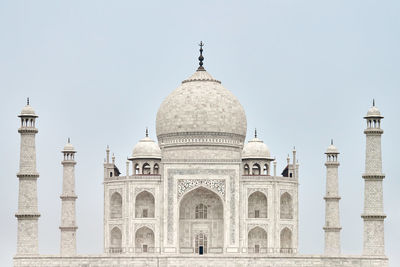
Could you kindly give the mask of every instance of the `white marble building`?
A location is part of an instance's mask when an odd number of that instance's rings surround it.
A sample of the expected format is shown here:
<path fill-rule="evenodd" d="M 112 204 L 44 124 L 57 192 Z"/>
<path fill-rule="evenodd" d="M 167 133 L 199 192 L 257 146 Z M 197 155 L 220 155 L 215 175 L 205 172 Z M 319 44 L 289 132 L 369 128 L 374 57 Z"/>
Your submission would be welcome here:
<path fill-rule="evenodd" d="M 164 100 L 157 113 L 156 126 L 158 143 L 150 139 L 147 130 L 144 138 L 137 143 L 126 165 L 124 176 L 116 165 L 114 156 L 110 157 L 110 150 L 107 146 L 104 169 L 104 251 L 98 255 L 78 255 L 76 251 L 75 194 L 75 149 L 69 142 L 64 148 L 62 162 L 64 170 L 63 179 L 60 255 L 38 255 L 38 214 L 36 182 L 39 176 L 36 170 L 35 135 L 38 131 L 35 126 L 36 115 L 29 103 L 23 109 L 20 115 L 21 152 L 19 177 L 18 224 L 17 253 L 14 258 L 14 266 L 234 266 L 389 266 L 384 250 L 383 229 L 384 219 L 380 141 L 382 131 L 380 127 L 381 115 L 375 105 L 367 112 L 366 145 L 365 191 L 364 228 L 364 255 L 341 255 L 338 180 L 339 152 L 331 143 L 326 152 L 327 182 L 325 200 L 326 204 L 325 243 L 325 253 L 321 255 L 298 255 L 298 193 L 299 167 L 294 149 L 285 169 L 278 172 L 273 155 L 264 142 L 256 136 L 246 143 L 247 125 L 245 111 L 236 97 L 204 69 L 201 47 L 200 67 Z"/>

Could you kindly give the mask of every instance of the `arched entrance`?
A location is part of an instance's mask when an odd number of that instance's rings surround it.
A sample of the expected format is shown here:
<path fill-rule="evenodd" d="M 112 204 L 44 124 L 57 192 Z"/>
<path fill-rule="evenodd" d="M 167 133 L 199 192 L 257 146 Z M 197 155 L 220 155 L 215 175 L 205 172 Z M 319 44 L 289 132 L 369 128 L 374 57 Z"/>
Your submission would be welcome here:
<path fill-rule="evenodd" d="M 154 243 L 155 245 L 154 239 L 154 235 L 153 231 L 149 228 L 145 226 L 142 227 L 136 231 L 135 238 L 135 242 L 136 252 L 144 252 L 142 253 L 150 252 L 154 252 Z"/>
<path fill-rule="evenodd" d="M 200 187 L 187 193 L 180 202 L 179 211 L 179 243 L 181 251 L 190 252 L 201 254 L 210 253 L 222 252 L 224 245 L 224 209 L 222 200 L 216 193 L 204 187 Z"/>
<path fill-rule="evenodd" d="M 259 227 L 254 227 L 248 234 L 248 249 L 250 253 L 259 253 L 266 252 L 268 248 L 267 232 L 263 229 Z"/>

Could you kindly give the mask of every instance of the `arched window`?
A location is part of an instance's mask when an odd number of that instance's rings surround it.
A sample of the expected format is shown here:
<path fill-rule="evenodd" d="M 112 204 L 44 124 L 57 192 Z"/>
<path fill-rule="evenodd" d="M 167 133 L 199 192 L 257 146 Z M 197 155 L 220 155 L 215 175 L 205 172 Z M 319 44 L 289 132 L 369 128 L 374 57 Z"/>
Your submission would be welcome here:
<path fill-rule="evenodd" d="M 248 251 L 251 253 L 255 253 L 266 252 L 268 251 L 267 232 L 263 229 L 259 227 L 254 227 L 248 234 Z"/>
<path fill-rule="evenodd" d="M 154 165 L 154 169 L 153 173 L 155 174 L 159 174 L 159 165 L 157 164 Z"/>
<path fill-rule="evenodd" d="M 117 227 L 115 227 L 111 230 L 110 235 L 110 252 L 115 253 L 119 253 L 121 252 L 122 242 L 122 235 L 121 230 Z"/>
<path fill-rule="evenodd" d="M 259 175 L 261 174 L 261 170 L 260 165 L 256 163 L 256 164 L 253 165 L 252 170 L 252 174 L 255 175 Z"/>
<path fill-rule="evenodd" d="M 154 218 L 155 214 L 155 203 L 154 196 L 150 193 L 147 191 L 143 191 L 136 196 L 135 206 L 135 210 L 136 218 Z"/>
<path fill-rule="evenodd" d="M 263 173 L 264 175 L 268 175 L 269 174 L 268 171 L 268 166 L 266 163 L 263 168 Z"/>
<path fill-rule="evenodd" d="M 139 229 L 136 232 L 135 236 L 135 240 L 136 252 L 144 252 L 142 253 L 150 252 L 154 252 L 154 244 L 155 244 L 153 231 L 149 228 L 145 226 L 144 226 Z"/>
<path fill-rule="evenodd" d="M 251 194 L 248 199 L 248 217 L 251 218 L 267 218 L 268 209 L 267 200 L 266 196 L 262 193 L 258 191 Z"/>
<path fill-rule="evenodd" d="M 250 165 L 246 164 L 244 166 L 244 175 L 249 175 L 250 173 L 249 166 Z"/>
<path fill-rule="evenodd" d="M 292 243 L 292 233 L 290 229 L 286 227 L 281 231 L 280 235 L 280 239 L 281 253 L 291 253 L 293 252 Z"/>
<path fill-rule="evenodd" d="M 293 219 L 293 203 L 291 195 L 287 192 L 286 192 L 282 194 L 280 200 L 280 218 L 283 219 Z"/>
<path fill-rule="evenodd" d="M 135 164 L 135 174 L 140 174 L 140 169 L 139 164 Z"/>
<path fill-rule="evenodd" d="M 117 192 L 116 192 L 112 194 L 110 204 L 110 218 L 114 219 L 117 218 L 121 218 L 122 216 L 122 199 L 121 195 Z"/>
<path fill-rule="evenodd" d="M 200 204 L 196 206 L 195 211 L 195 218 L 198 219 L 207 219 L 207 206 L 202 204 Z"/>
<path fill-rule="evenodd" d="M 201 232 L 197 234 L 196 233 L 195 240 L 195 253 L 202 254 L 206 254 L 207 252 L 207 248 L 208 244 L 207 235 L 202 232 Z"/>
<path fill-rule="evenodd" d="M 146 164 L 143 164 L 142 170 L 142 174 L 151 174 L 151 168 L 149 164 L 148 163 L 144 163 Z"/>

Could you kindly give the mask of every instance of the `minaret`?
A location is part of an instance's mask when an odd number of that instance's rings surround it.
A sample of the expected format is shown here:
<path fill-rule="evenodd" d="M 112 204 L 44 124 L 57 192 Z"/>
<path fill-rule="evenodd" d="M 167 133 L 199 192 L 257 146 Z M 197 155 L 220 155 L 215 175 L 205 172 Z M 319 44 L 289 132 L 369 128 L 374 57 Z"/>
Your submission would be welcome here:
<path fill-rule="evenodd" d="M 21 120 L 21 126 L 18 130 L 21 136 L 20 155 L 20 162 L 19 171 L 17 175 L 19 182 L 18 211 L 15 215 L 18 220 L 17 237 L 17 255 L 30 254 L 38 254 L 38 219 L 40 215 L 38 211 L 37 188 L 37 180 L 39 175 L 36 169 L 35 137 L 39 130 L 35 128 L 35 121 L 38 116 L 35 113 L 33 109 L 29 104 L 29 99 L 28 97 L 27 104 L 22 110 L 19 116 Z"/>
<path fill-rule="evenodd" d="M 325 200 L 325 225 L 323 228 L 325 232 L 325 255 L 340 255 L 341 251 L 340 238 L 341 225 L 340 227 L 339 202 L 340 198 L 338 190 L 338 166 L 340 165 L 338 161 L 338 155 L 339 153 L 337 149 L 333 144 L 333 139 L 331 143 L 326 152 L 327 160 L 325 164 L 327 172 L 326 177 L 326 194 L 324 198 Z"/>
<path fill-rule="evenodd" d="M 77 228 L 76 224 L 75 203 L 77 197 L 75 193 L 75 167 L 76 163 L 75 159 L 75 152 L 74 147 L 70 144 L 70 140 L 68 137 L 68 142 L 65 146 L 62 152 L 63 154 L 63 159 L 61 163 L 63 166 L 63 177 L 62 194 L 60 197 L 62 202 L 61 221 L 61 226 L 59 227 L 61 232 L 61 237 L 60 250 L 61 256 L 71 256 L 76 255 L 76 232 Z"/>
<path fill-rule="evenodd" d="M 385 176 L 382 172 L 381 143 L 381 136 L 384 132 L 380 127 L 380 122 L 383 118 L 373 102 L 373 106 L 369 110 L 365 117 L 367 124 L 367 128 L 363 131 L 366 135 L 366 149 L 365 172 L 362 176 L 365 182 L 364 193 L 364 211 L 361 217 L 363 218 L 364 222 L 363 251 L 363 255 L 384 255 L 384 220 L 386 216 L 383 211 L 383 184 L 382 182 Z"/>

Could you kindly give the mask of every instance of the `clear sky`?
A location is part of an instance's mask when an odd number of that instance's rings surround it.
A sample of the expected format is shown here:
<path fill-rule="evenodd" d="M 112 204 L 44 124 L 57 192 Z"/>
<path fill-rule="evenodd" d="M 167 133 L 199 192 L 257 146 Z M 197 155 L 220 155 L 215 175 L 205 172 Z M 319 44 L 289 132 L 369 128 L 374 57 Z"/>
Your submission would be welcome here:
<path fill-rule="evenodd" d="M 236 95 L 246 110 L 248 125 L 248 138 L 252 137 L 255 128 L 278 161 L 278 169 L 282 171 L 288 153 L 296 145 L 300 167 L 299 206 L 300 218 L 299 248 L 302 255 L 323 253 L 323 239 L 325 179 L 324 153 L 332 137 L 340 152 L 340 201 L 342 232 L 342 249 L 344 254 L 360 254 L 362 250 L 363 181 L 365 142 L 363 118 L 374 98 L 383 115 L 382 127 L 385 131 L 382 141 L 384 181 L 386 251 L 392 266 L 400 266 L 400 196 L 400 183 L 397 159 L 399 150 L 400 116 L 399 94 L 400 82 L 400 1 L 361 0 L 307 1 L 99 1 L 2 1 L 0 5 L 0 88 L 2 99 L 0 107 L 1 147 L 0 160 L 3 171 L 0 180 L 1 205 L 0 238 L 0 266 L 10 266 L 16 250 L 17 209 L 19 145 L 19 121 L 17 117 L 28 96 L 39 117 L 38 121 L 37 150 L 39 209 L 42 215 L 39 220 L 40 254 L 55 254 L 59 252 L 60 201 L 62 172 L 60 152 L 69 136 L 78 151 L 76 171 L 78 253 L 86 254 L 103 252 L 103 162 L 107 143 L 116 156 L 116 161 L 121 170 L 125 170 L 125 160 L 148 126 L 151 138 L 156 139 L 155 126 L 156 112 L 163 99 L 197 68 L 198 42 L 204 41 L 205 68 Z"/>

